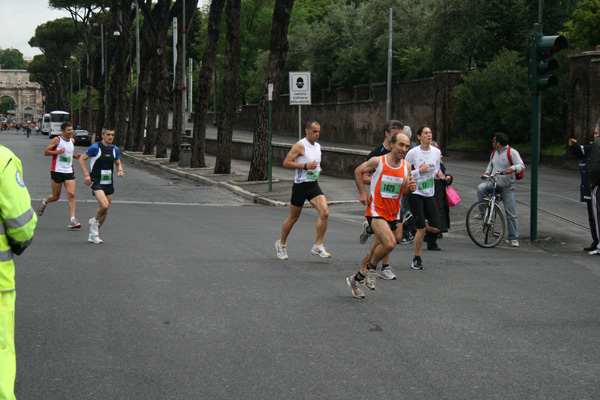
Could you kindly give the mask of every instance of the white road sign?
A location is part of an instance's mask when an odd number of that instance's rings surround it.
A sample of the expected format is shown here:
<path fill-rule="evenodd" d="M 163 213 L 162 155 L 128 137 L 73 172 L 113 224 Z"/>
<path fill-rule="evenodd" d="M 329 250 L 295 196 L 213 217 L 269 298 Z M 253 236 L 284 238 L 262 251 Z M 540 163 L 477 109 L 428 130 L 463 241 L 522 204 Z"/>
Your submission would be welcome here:
<path fill-rule="evenodd" d="M 306 71 L 304 72 L 289 72 L 290 101 L 290 105 L 311 105 L 311 71 Z"/>

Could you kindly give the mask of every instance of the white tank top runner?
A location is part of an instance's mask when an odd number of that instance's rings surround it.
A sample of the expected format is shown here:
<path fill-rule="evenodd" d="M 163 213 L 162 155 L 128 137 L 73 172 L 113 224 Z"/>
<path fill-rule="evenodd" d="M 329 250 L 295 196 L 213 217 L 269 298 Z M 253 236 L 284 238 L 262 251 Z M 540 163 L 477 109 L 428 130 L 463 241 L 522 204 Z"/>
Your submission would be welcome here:
<path fill-rule="evenodd" d="M 65 153 L 55 155 L 53 162 L 53 171 L 61 173 L 72 173 L 73 169 L 72 165 L 73 157 L 74 146 L 71 140 L 65 140 L 61 137 L 59 137 L 59 142 L 55 150 L 65 149 Z"/>
<path fill-rule="evenodd" d="M 299 163 L 306 164 L 316 161 L 318 165 L 314 170 L 305 170 L 302 168 L 295 169 L 295 183 L 312 182 L 316 181 L 319 177 L 320 173 L 321 153 L 320 144 L 316 143 L 312 144 L 305 138 L 299 140 L 304 144 L 305 154 L 302 156 L 298 156 L 294 161 Z"/>

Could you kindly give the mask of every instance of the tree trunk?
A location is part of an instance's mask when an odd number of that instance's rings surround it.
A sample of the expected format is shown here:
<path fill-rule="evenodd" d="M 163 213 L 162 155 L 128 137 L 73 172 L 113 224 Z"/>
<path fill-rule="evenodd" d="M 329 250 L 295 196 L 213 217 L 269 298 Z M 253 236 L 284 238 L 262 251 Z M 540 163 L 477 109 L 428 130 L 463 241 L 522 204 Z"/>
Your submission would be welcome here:
<path fill-rule="evenodd" d="M 173 109 L 172 132 L 172 142 L 170 158 L 169 162 L 179 162 L 180 158 L 180 154 L 182 125 L 184 122 L 182 119 L 183 106 L 182 101 L 182 86 L 183 82 L 182 77 L 182 41 L 180 37 L 177 44 L 177 58 L 175 74 L 175 86 L 173 92 L 173 102 L 174 106 Z"/>
<path fill-rule="evenodd" d="M 194 120 L 193 141 L 191 159 L 191 168 L 198 168 L 206 166 L 204 157 L 205 149 L 206 123 L 211 83 L 219 36 L 221 17 L 225 0 L 212 0 L 209 13 L 208 30 L 205 51 L 202 58 L 202 65 L 199 77 L 199 83 L 194 105 L 195 107 Z"/>
<path fill-rule="evenodd" d="M 159 125 L 156 137 L 156 158 L 166 158 L 167 154 L 168 122 L 169 107 L 171 99 L 168 79 L 169 75 L 164 50 L 158 59 L 156 71 L 159 73 L 155 75 L 158 89 L 159 107 Z"/>
<path fill-rule="evenodd" d="M 289 46 L 287 36 L 291 12 L 295 0 L 276 0 L 273 16 L 273 22 L 271 34 L 270 47 L 269 64 L 264 88 L 259 104 L 255 121 L 255 128 L 253 142 L 253 155 L 248 177 L 249 181 L 267 180 L 268 176 L 268 152 L 269 148 L 268 121 L 268 84 L 273 82 L 273 100 L 275 100 L 280 92 L 283 81 L 283 76 L 288 48 Z"/>
<path fill-rule="evenodd" d="M 152 154 L 154 149 L 155 140 L 158 105 L 158 89 L 155 84 L 150 87 L 149 97 L 148 114 L 147 119 L 146 134 L 143 154 L 148 155 Z"/>
<path fill-rule="evenodd" d="M 231 158 L 233 125 L 236 117 L 239 95 L 239 73 L 241 57 L 241 34 L 240 30 L 241 12 L 241 0 L 227 0 L 226 20 L 227 24 L 227 39 L 225 69 L 224 98 L 224 106 L 218 130 L 218 144 L 214 173 L 229 174 L 231 170 Z"/>

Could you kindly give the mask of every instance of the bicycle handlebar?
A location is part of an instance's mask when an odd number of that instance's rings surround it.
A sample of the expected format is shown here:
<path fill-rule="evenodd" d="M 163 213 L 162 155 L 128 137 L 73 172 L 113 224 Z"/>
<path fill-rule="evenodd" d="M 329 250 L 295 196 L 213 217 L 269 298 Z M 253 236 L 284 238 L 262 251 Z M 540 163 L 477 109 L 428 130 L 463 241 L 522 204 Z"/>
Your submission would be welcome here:
<path fill-rule="evenodd" d="M 485 180 L 489 179 L 494 178 L 498 175 L 506 175 L 506 172 L 502 171 L 499 171 L 491 175 L 485 175 L 485 174 L 481 176 L 482 181 L 483 180 Z"/>

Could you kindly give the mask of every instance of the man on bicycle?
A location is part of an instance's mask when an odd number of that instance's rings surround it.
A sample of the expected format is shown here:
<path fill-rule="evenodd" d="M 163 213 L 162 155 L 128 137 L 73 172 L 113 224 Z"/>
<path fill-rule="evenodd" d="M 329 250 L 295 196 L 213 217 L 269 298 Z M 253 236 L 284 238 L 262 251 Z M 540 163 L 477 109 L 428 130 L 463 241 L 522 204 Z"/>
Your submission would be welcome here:
<path fill-rule="evenodd" d="M 486 176 L 503 170 L 507 174 L 497 176 L 497 186 L 496 190 L 502 197 L 508 224 L 508 229 L 509 239 L 511 247 L 519 247 L 518 226 L 516 208 L 516 199 L 515 190 L 516 174 L 524 170 L 525 166 L 519 153 L 517 150 L 508 146 L 508 136 L 504 133 L 498 132 L 494 134 L 492 143 L 494 150 L 490 158 L 490 161 L 484 174 Z M 482 201 L 493 189 L 493 182 L 487 181 L 478 185 L 477 190 L 478 201 Z M 483 210 L 480 210 L 481 213 L 479 217 L 483 217 Z M 507 154 L 510 149 L 510 156 Z"/>

